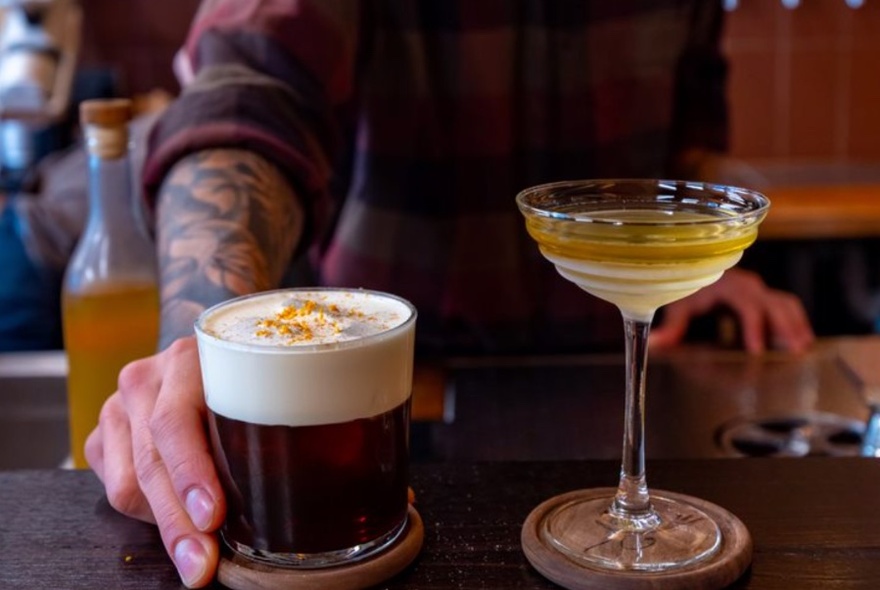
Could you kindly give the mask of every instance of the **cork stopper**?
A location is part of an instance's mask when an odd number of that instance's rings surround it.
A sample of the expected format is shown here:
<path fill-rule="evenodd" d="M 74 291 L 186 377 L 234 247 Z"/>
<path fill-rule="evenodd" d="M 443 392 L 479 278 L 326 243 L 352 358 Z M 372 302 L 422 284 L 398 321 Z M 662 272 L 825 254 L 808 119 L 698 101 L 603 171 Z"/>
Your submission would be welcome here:
<path fill-rule="evenodd" d="M 89 153 L 104 159 L 115 159 L 125 155 L 128 148 L 128 124 L 132 117 L 132 103 L 130 99 L 120 98 L 116 99 L 94 99 L 83 101 L 80 105 L 80 118 L 86 137 L 86 143 Z"/>
<path fill-rule="evenodd" d="M 80 121 L 83 126 L 90 125 L 95 125 L 105 127 L 112 127 L 126 125 L 132 117 L 132 101 L 124 98 L 118 98 L 114 99 L 94 99 L 86 100 L 80 103 Z"/>

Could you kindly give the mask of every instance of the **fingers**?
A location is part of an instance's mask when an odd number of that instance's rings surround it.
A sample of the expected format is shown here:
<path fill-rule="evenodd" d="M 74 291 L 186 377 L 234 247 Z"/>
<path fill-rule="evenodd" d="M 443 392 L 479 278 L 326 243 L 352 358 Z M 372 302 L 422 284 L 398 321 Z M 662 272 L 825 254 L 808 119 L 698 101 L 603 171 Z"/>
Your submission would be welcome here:
<path fill-rule="evenodd" d="M 662 324 L 652 331 L 650 346 L 659 348 L 676 345 L 684 339 L 690 320 L 717 307 L 725 307 L 731 310 L 736 317 L 743 348 L 752 353 L 760 353 L 769 348 L 779 349 L 797 353 L 806 351 L 815 340 L 808 316 L 799 299 L 790 293 L 768 288 L 757 274 L 739 269 L 730 269 L 719 281 L 684 299 L 668 305 L 664 310 L 664 318 Z"/>
<path fill-rule="evenodd" d="M 679 344 L 685 339 L 691 320 L 696 317 L 711 311 L 716 301 L 708 290 L 701 290 L 686 298 L 664 306 L 662 323 L 657 327 L 652 329 L 649 339 L 649 345 L 656 349 L 674 346 Z"/>
<path fill-rule="evenodd" d="M 119 512 L 136 519 L 155 524 L 155 519 L 146 498 L 140 489 L 133 464 L 131 434 L 128 417 L 122 404 L 119 393 L 115 393 L 104 405 L 101 412 L 98 426 L 87 439 L 85 453 L 90 465 L 104 484 L 109 503 Z M 111 450 L 105 453 L 104 449 Z"/>
<path fill-rule="evenodd" d="M 649 338 L 649 345 L 651 349 L 659 349 L 668 348 L 679 344 L 684 340 L 692 315 L 692 308 L 686 305 L 678 305 L 674 303 L 667 306 L 664 311 L 662 323 L 657 327 L 652 329 Z"/>
<path fill-rule="evenodd" d="M 749 352 L 758 353 L 771 348 L 797 353 L 804 352 L 813 342 L 815 338 L 806 312 L 798 298 L 792 294 L 767 287 L 761 279 L 754 273 L 739 270 L 732 273 L 731 278 L 726 285 L 722 284 L 719 289 L 719 301 L 733 310 L 737 316 L 744 348 Z"/>
<path fill-rule="evenodd" d="M 160 395 L 154 408 L 150 425 L 150 433 L 177 496 L 182 500 L 194 526 L 201 531 L 214 531 L 221 525 L 225 514 L 225 502 L 221 486 L 217 477 L 209 444 L 205 434 L 206 414 L 196 348 L 193 341 L 186 343 L 179 341 L 170 347 L 173 353 L 178 347 L 181 361 L 168 368 L 163 389 L 175 385 L 174 395 Z M 179 384 L 189 384 L 184 389 Z"/>
<path fill-rule="evenodd" d="M 732 310 L 738 321 L 741 343 L 747 352 L 758 354 L 765 351 L 767 334 L 765 326 L 765 317 L 772 302 L 768 301 L 763 282 L 755 275 L 749 273 L 737 282 L 736 288 L 731 290 L 732 297 L 722 297 L 720 303 Z"/>
<path fill-rule="evenodd" d="M 137 483 L 149 505 L 167 551 L 172 557 L 185 584 L 190 587 L 200 587 L 210 582 L 217 565 L 219 550 L 216 536 L 206 533 L 214 531 L 222 521 L 224 513 L 222 494 L 211 460 L 204 428 L 204 407 L 195 341 L 191 338 L 178 341 L 162 354 L 158 372 L 155 364 L 130 364 L 120 374 L 120 387 L 124 406 L 130 418 L 132 457 Z M 136 393 L 145 385 L 152 390 L 158 390 L 158 395 L 140 395 Z M 163 377 L 157 381 L 155 374 Z"/>
<path fill-rule="evenodd" d="M 86 457 L 105 487 L 110 504 L 123 514 L 157 524 L 166 550 L 173 560 L 184 583 L 190 587 L 202 587 L 212 581 L 219 557 L 218 541 L 215 532 L 225 516 L 225 500 L 213 464 L 205 431 L 205 410 L 195 338 L 180 339 L 158 355 L 130 363 L 119 374 L 119 390 L 102 407 L 99 424 L 86 442 Z"/>
<path fill-rule="evenodd" d="M 169 485 L 169 490 L 163 490 L 162 496 L 177 501 L 166 507 L 153 506 L 166 548 L 172 556 L 185 583 L 191 587 L 199 587 L 211 581 L 219 559 L 219 548 L 216 536 L 204 533 L 214 532 L 221 525 L 225 514 L 225 501 L 213 463 L 205 431 L 205 408 L 195 346 L 182 345 L 179 340 L 169 350 L 176 353 L 175 347 L 180 348 L 181 361 L 168 369 L 165 384 L 190 384 L 187 388 L 180 389 L 173 395 L 160 395 L 154 409 L 149 429 L 163 467 L 158 485 Z M 188 399 L 186 412 L 180 410 L 180 401 Z"/>
<path fill-rule="evenodd" d="M 806 311 L 798 298 L 789 293 L 774 290 L 770 295 L 773 299 L 767 318 L 770 332 L 773 336 L 772 347 L 798 353 L 806 351 L 815 342 L 815 335 L 812 329 Z"/>

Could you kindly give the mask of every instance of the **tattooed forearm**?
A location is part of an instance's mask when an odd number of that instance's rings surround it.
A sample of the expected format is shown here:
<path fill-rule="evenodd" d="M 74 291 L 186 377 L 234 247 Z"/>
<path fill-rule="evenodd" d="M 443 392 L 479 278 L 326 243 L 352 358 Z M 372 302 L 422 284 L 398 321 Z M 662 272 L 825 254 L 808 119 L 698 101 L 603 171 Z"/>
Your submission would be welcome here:
<path fill-rule="evenodd" d="M 160 192 L 157 211 L 157 235 L 160 271 L 162 308 L 160 348 L 165 348 L 176 338 L 191 334 L 193 322 L 199 313 L 208 306 L 231 297 L 272 288 L 278 285 L 301 235 L 302 210 L 289 184 L 273 164 L 248 151 L 224 149 L 203 151 L 181 160 L 169 175 Z"/>

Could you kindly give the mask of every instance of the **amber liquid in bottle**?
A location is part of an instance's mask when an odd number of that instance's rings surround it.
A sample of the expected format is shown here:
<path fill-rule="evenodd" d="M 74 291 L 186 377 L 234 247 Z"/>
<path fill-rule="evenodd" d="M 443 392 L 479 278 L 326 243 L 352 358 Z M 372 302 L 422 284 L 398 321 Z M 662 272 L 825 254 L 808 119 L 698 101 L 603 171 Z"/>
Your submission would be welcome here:
<path fill-rule="evenodd" d="M 133 187 L 127 145 L 128 141 L 127 124 L 131 114 L 128 101 L 112 100 L 108 101 L 86 101 L 81 111 L 89 152 L 89 220 L 66 272 L 62 297 L 62 311 L 65 348 L 68 360 L 68 402 L 71 452 L 74 468 L 88 468 L 84 453 L 85 440 L 97 424 L 102 405 L 117 388 L 119 371 L 129 362 L 153 354 L 157 348 L 159 324 L 159 297 L 154 245 L 145 228 Z"/>

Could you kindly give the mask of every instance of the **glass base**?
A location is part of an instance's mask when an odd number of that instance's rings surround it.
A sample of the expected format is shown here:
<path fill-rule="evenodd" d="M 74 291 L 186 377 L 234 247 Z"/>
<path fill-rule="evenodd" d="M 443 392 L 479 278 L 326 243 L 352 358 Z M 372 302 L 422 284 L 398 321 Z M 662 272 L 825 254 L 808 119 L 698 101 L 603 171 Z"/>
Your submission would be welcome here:
<path fill-rule="evenodd" d="M 717 553 L 721 546 L 722 534 L 716 522 L 703 511 L 687 503 L 659 496 L 651 496 L 652 511 L 633 517 L 627 517 L 616 512 L 612 506 L 615 498 L 613 494 L 574 499 L 560 505 L 545 515 L 538 530 L 544 541 L 574 561 L 589 567 L 613 570 L 663 572 L 687 567 L 708 559 Z"/>
<path fill-rule="evenodd" d="M 271 566 L 292 569 L 316 569 L 347 565 L 358 562 L 376 555 L 390 546 L 399 538 L 408 525 L 408 515 L 394 529 L 374 540 L 343 549 L 319 553 L 272 552 L 256 549 L 227 538 L 221 530 L 221 535 L 226 545 L 235 552 L 249 559 Z"/>

